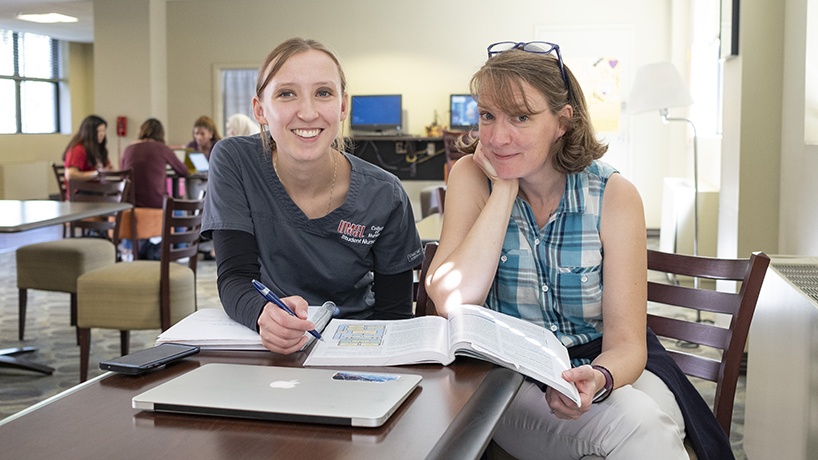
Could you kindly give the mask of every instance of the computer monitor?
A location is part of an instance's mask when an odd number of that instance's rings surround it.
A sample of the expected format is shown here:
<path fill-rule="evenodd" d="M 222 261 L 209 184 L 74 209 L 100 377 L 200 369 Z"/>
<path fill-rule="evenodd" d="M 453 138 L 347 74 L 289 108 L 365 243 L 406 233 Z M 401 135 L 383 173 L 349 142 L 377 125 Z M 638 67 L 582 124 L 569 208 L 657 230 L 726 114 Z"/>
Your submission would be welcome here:
<path fill-rule="evenodd" d="M 350 127 L 354 134 L 402 134 L 402 95 L 362 95 L 360 96 L 351 96 L 351 120 Z"/>
<path fill-rule="evenodd" d="M 478 129 L 479 119 L 479 113 L 477 107 L 477 103 L 471 95 L 467 94 L 452 94 L 450 97 L 450 121 L 449 125 L 451 130 L 463 130 L 465 131 Z"/>

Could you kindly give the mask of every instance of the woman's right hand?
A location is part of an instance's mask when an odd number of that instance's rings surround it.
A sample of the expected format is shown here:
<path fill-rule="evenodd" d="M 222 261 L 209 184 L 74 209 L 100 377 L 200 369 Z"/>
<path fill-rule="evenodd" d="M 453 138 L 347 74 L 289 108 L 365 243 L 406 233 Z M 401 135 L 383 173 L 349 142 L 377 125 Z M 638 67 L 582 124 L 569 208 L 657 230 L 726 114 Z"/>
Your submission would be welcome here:
<path fill-rule="evenodd" d="M 485 153 L 483 149 L 482 144 L 478 142 L 473 157 L 474 163 L 479 167 L 492 183 L 494 187 L 506 184 L 510 185 L 514 191 L 513 195 L 516 195 L 516 189 L 519 183 L 518 179 L 503 179 L 499 178 L 494 167 Z"/>
<path fill-rule="evenodd" d="M 292 296 L 281 299 L 287 306 L 299 316 L 295 318 L 274 304 L 267 302 L 257 322 L 259 326 L 259 333 L 265 348 L 276 353 L 289 354 L 299 350 L 307 342 L 308 336 L 304 335 L 306 331 L 312 330 L 316 327 L 311 321 L 307 320 L 308 304 L 301 296 Z"/>

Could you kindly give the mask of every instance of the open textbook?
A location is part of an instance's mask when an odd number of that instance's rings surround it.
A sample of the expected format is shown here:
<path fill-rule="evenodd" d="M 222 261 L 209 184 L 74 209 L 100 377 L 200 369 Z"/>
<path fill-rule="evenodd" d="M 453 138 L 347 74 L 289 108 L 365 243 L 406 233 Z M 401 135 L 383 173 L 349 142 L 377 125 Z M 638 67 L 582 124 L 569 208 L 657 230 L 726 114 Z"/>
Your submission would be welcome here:
<path fill-rule="evenodd" d="M 437 316 L 428 316 L 402 320 L 369 321 L 332 319 L 323 332 L 324 343 L 318 341 L 303 365 L 308 366 L 383 366 L 426 363 L 451 364 L 457 355 L 465 355 L 492 362 L 542 382 L 566 395 L 580 405 L 580 398 L 576 387 L 562 378 L 561 373 L 571 367 L 568 351 L 551 331 L 532 323 L 478 306 L 463 305 L 448 311 L 448 319 Z"/>
<path fill-rule="evenodd" d="M 156 344 L 167 343 L 174 343 L 198 346 L 202 349 L 245 350 L 266 350 L 258 333 L 233 320 L 220 308 L 209 308 L 199 310 L 186 317 L 158 336 Z M 335 308 L 334 304 L 329 302 L 320 307 L 312 306 L 308 307 L 308 317 L 315 325 L 317 331 L 321 332 L 331 318 Z M 307 333 L 309 338 L 304 347 L 305 349 L 315 338 Z"/>

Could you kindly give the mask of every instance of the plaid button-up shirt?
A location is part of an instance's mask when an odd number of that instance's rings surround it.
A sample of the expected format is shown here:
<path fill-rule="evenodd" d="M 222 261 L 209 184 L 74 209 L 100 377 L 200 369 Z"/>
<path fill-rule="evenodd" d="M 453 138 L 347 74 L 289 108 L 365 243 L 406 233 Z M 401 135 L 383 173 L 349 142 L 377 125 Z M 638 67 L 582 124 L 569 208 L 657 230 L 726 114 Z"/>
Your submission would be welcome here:
<path fill-rule="evenodd" d="M 521 197 L 516 198 L 505 237 L 496 275 L 485 304 L 487 308 L 527 320 L 551 330 L 568 347 L 586 343 L 602 336 L 602 265 L 603 253 L 599 232 L 602 198 L 607 180 L 616 170 L 603 162 L 595 161 L 581 173 L 567 175 L 565 191 L 557 210 L 542 229 L 538 228 L 531 208 Z M 575 365 L 586 363 L 576 360 Z"/>

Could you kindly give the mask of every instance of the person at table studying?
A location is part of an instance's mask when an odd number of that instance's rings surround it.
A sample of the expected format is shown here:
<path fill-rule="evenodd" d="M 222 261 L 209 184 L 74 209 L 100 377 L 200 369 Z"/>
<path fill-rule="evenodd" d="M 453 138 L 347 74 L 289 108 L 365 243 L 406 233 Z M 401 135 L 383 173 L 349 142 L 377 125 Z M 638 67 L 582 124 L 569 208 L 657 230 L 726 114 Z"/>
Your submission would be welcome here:
<path fill-rule="evenodd" d="M 221 138 L 212 119 L 207 116 L 201 116 L 194 122 L 193 136 L 193 140 L 186 145 L 186 149 L 192 152 L 204 153 L 205 157 L 209 159 L 213 147 Z"/>
<path fill-rule="evenodd" d="M 120 164 L 120 170 L 132 169 L 134 188 L 135 207 L 162 208 L 164 196 L 168 195 L 167 188 L 167 176 L 166 165 L 170 165 L 179 176 L 187 176 L 188 169 L 165 143 L 163 126 L 159 120 L 152 118 L 145 121 L 140 127 L 138 139 L 124 150 Z"/>
<path fill-rule="evenodd" d="M 647 285 L 646 234 L 643 204 L 635 186 L 599 159 L 608 148 L 596 140 L 582 90 L 570 70 L 563 65 L 558 46 L 543 42 L 522 43 L 504 42 L 489 46 L 489 58 L 470 83 L 479 105 L 479 140 L 464 141 L 460 147 L 471 154 L 455 163 L 448 181 L 446 215 L 439 245 L 427 278 L 428 292 L 442 316 L 455 304 L 475 304 L 531 321 L 552 331 L 569 350 L 573 367 L 562 376 L 575 384 L 581 395 L 581 408 L 558 392 L 527 379 L 495 431 L 494 441 L 516 458 L 688 459 L 683 443 L 687 432 L 699 458 L 733 458 L 728 439 L 705 403 L 646 326 Z"/>
<path fill-rule="evenodd" d="M 315 328 L 306 318 L 307 305 L 320 305 L 331 299 L 340 309 L 339 317 L 367 319 L 398 319 L 412 317 L 413 268 L 424 259 L 409 199 L 396 176 L 344 152 L 340 128 L 350 111 L 344 73 L 335 54 L 316 41 L 296 38 L 283 42 L 270 53 L 261 65 L 253 105 L 254 116 L 263 129 L 258 136 L 224 138 L 215 145 L 210 164 L 210 181 L 203 218 L 203 235 L 214 240 L 220 297 L 228 316 L 259 332 L 265 347 L 280 354 L 297 351 L 306 341 L 305 331 Z M 255 278 L 267 286 L 299 315 L 294 318 L 259 295 L 250 283 Z"/>
<path fill-rule="evenodd" d="M 98 178 L 98 170 L 113 170 L 108 156 L 106 132 L 107 124 L 105 120 L 95 115 L 90 115 L 83 120 L 78 131 L 71 139 L 63 155 L 66 180 L 90 180 Z"/>

